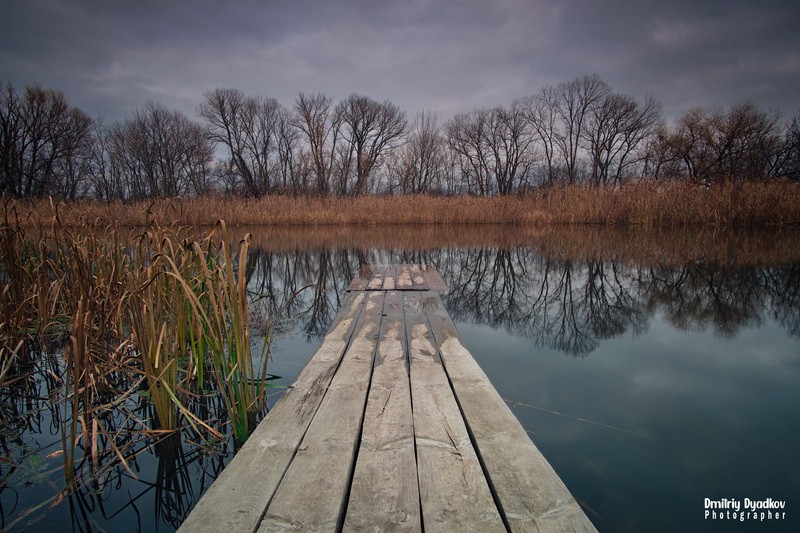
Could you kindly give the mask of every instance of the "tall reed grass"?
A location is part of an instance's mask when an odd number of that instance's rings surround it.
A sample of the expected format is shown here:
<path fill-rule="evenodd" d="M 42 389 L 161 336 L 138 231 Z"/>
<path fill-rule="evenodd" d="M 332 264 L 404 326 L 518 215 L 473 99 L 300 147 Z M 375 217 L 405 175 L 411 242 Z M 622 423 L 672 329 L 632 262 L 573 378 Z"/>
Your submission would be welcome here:
<path fill-rule="evenodd" d="M 65 477 L 69 486 L 75 479 L 75 467 L 81 450 L 94 462 L 101 442 L 124 463 L 124 452 L 116 443 L 107 416 L 123 399 L 137 392 L 141 383 L 148 385 L 146 397 L 153 407 L 154 420 L 141 422 L 140 430 L 155 434 L 172 431 L 187 423 L 202 436 L 223 437 L 219 430 L 187 408 L 188 402 L 209 390 L 222 396 L 235 440 L 244 442 L 257 413 L 265 407 L 268 338 L 263 343 L 258 365 L 254 365 L 248 328 L 248 297 L 245 270 L 250 243 L 248 236 L 232 247 L 223 222 L 201 239 L 182 239 L 181 229 L 151 225 L 133 241 L 123 238 L 120 231 L 87 223 L 79 226 L 64 225 L 59 210 L 52 204 L 49 225 L 24 226 L 14 205 L 7 201 L 3 205 L 0 233 L 0 386 L 8 386 L 24 372 L 24 363 L 37 358 L 56 356 L 62 361 L 54 375 L 61 384 L 60 422 Z"/>
<path fill-rule="evenodd" d="M 183 224 L 191 226 L 209 226 L 221 219 L 234 226 L 272 225 L 279 226 L 453 224 L 514 224 L 519 225 L 586 224 L 668 226 L 705 225 L 730 226 L 757 225 L 791 225 L 800 223 L 800 183 L 777 181 L 714 184 L 708 187 L 677 181 L 631 183 L 620 187 L 557 186 L 538 189 L 524 196 L 490 197 L 461 196 L 457 197 L 416 195 L 408 196 L 366 196 L 351 198 L 298 198 L 287 196 L 268 196 L 260 198 L 223 197 L 177 198 L 126 203 L 87 201 L 70 202 L 60 207 L 64 225 L 80 225 L 88 221 L 130 226 Z M 26 223 L 46 223 L 50 209 L 47 201 L 21 201 L 16 203 L 19 212 L 27 214 Z"/>

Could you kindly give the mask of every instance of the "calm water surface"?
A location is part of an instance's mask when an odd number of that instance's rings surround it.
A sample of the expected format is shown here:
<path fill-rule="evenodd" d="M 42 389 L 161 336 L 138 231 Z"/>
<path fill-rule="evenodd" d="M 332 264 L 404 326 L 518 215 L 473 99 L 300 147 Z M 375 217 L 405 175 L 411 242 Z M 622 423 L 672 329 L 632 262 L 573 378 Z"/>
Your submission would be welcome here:
<path fill-rule="evenodd" d="M 417 262 L 436 266 L 452 289 L 443 298 L 471 353 L 600 531 L 800 531 L 800 437 L 800 236 L 792 231 L 779 234 L 744 232 L 642 234 L 581 229 L 535 234 L 505 230 L 406 230 L 401 231 L 323 232 L 298 233 L 257 230 L 248 268 L 251 290 L 264 296 L 253 307 L 253 328 L 267 314 L 278 314 L 270 373 L 281 375 L 281 384 L 289 385 L 315 350 L 345 296 L 345 288 L 360 265 Z M 132 473 L 117 465 L 75 494 L 52 506 L 44 504 L 63 487 L 63 474 L 58 468 L 59 430 L 47 405 L 43 382 L 41 397 L 22 401 L 2 395 L 6 426 L 0 434 L 1 509 L 4 528 L 44 532 L 58 525 L 61 530 L 170 531 L 176 528 L 234 452 L 230 442 L 212 448 L 196 446 L 188 435 L 145 449 L 129 463 Z M 704 499 L 786 500 L 785 521 L 715 521 L 704 518 Z M 277 387 L 270 397 L 273 405 L 282 392 Z M 289 295 L 312 284 L 292 301 Z"/>

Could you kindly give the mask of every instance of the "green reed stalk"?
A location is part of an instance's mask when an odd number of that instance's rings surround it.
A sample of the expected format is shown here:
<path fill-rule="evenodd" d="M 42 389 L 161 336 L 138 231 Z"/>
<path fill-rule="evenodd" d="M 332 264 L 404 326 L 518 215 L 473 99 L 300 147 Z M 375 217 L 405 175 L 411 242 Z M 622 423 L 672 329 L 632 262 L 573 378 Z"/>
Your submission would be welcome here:
<path fill-rule="evenodd" d="M 128 298 L 127 304 L 133 341 L 139 352 L 143 370 L 148 382 L 151 402 L 154 407 L 161 429 L 172 430 L 177 428 L 177 412 L 170 391 L 176 389 L 178 378 L 178 359 L 176 346 L 180 344 L 176 337 L 177 324 L 175 307 L 180 307 L 180 302 L 175 302 L 175 297 L 182 295 L 175 290 L 173 282 L 163 271 L 165 261 L 157 255 L 152 264 L 130 273 L 129 284 L 134 287 Z"/>
<path fill-rule="evenodd" d="M 181 258 L 169 254 L 163 255 L 171 267 L 168 273 L 184 290 L 183 298 L 191 304 L 194 325 L 185 329 L 189 335 L 188 344 L 195 369 L 199 372 L 209 363 L 231 420 L 235 439 L 243 442 L 249 434 L 250 423 L 254 418 L 266 381 L 266 372 L 257 373 L 254 368 L 249 333 L 246 282 L 246 264 L 250 243 L 249 235 L 240 242 L 238 252 L 238 269 L 234 268 L 234 259 L 231 254 L 225 226 L 221 223 L 221 241 L 215 247 L 209 239 L 206 251 L 197 241 L 191 244 L 194 269 L 187 269 Z"/>

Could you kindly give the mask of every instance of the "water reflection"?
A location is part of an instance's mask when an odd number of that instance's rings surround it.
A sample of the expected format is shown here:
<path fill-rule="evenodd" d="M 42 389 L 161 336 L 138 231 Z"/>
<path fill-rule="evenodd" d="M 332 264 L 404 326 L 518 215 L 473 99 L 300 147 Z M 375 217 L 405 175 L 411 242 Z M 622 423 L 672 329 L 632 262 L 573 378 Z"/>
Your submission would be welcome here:
<path fill-rule="evenodd" d="M 62 529 L 65 522 L 70 522 L 73 531 L 116 530 L 151 530 L 160 523 L 172 531 L 181 524 L 202 493 L 220 473 L 229 458 L 228 443 L 224 441 L 203 446 L 191 441 L 197 435 L 188 431 L 174 433 L 142 430 L 156 417 L 152 405 L 142 396 L 110 398 L 119 408 L 105 411 L 88 430 L 80 414 L 75 416 L 63 398 L 63 385 L 58 376 L 64 373 L 64 361 L 52 352 L 36 359 L 21 376 L 0 389 L 0 526 L 3 530 Z M 218 419 L 224 412 L 219 397 L 200 393 L 187 403 L 187 408 L 204 420 Z M 71 431 L 74 425 L 80 433 L 92 432 L 73 446 L 65 445 L 65 439 L 72 440 Z M 67 476 L 65 455 L 74 451 L 75 480 Z"/>
<path fill-rule="evenodd" d="M 451 289 L 444 297 L 446 308 L 458 322 L 491 327 L 526 340 L 514 346 L 513 354 L 528 353 L 531 343 L 577 357 L 595 356 L 579 363 L 585 369 L 594 361 L 607 361 L 601 346 L 610 339 L 658 330 L 661 317 L 680 331 L 711 331 L 726 339 L 767 322 L 776 322 L 789 336 L 800 337 L 800 232 L 686 231 L 664 232 L 605 230 L 594 228 L 438 228 L 382 227 L 353 229 L 241 229 L 255 234 L 245 273 L 253 300 L 250 311 L 251 333 L 255 343 L 265 334 L 269 317 L 275 339 L 302 337 L 304 346 L 293 363 L 299 369 L 312 354 L 344 300 L 351 278 L 373 264 L 418 263 L 438 269 Z M 0 389 L 0 481 L 13 480 L 0 486 L 0 527 L 50 526 L 69 521 L 76 532 L 97 529 L 175 529 L 230 459 L 233 446 L 223 441 L 216 449 L 190 442 L 191 432 L 177 433 L 154 444 L 141 434 L 142 422 L 155 418 L 150 405 L 140 397 L 126 400 L 123 412 L 103 418 L 104 430 L 111 434 L 127 464 L 120 464 L 107 436 L 100 436 L 96 454 L 80 449 L 76 468 L 92 472 L 87 481 L 51 511 L 45 510 L 63 485 L 64 472 L 56 453 L 63 431 L 76 420 L 58 396 L 64 385 L 55 377 L 65 374 L 58 357 L 35 358 L 43 368 L 13 371 L 22 378 Z M 196 390 L 186 407 L 201 420 L 221 419 L 224 412 L 215 397 Z M 542 370 L 540 360 L 536 372 L 515 368 L 509 372 L 525 376 L 519 387 L 508 386 L 513 399 L 524 399 L 523 390 L 544 390 L 528 382 Z M 564 412 L 583 413 L 584 406 L 599 403 L 594 399 L 579 405 L 565 405 Z M 572 383 L 580 378 L 572 365 L 561 383 Z M 563 365 L 577 363 L 569 358 L 551 358 Z M 31 518 L 19 518 L 39 503 Z M 127 390 L 132 384 L 119 382 L 118 390 Z M 46 485 L 62 477 L 56 488 Z M 288 383 L 293 375 L 281 372 Z"/>
<path fill-rule="evenodd" d="M 251 250 L 246 271 L 248 278 L 248 289 L 258 296 L 251 309 L 251 324 L 258 333 L 264 334 L 263 328 L 269 317 L 275 318 L 273 333 L 279 334 L 298 329 L 309 339 L 322 338 L 342 303 L 346 288 L 352 277 L 353 265 L 360 261 L 367 262 L 366 258 L 360 258 L 358 253 L 351 253 L 345 250 L 332 251 L 328 249 L 292 252 L 277 252 L 256 248 Z"/>
<path fill-rule="evenodd" d="M 321 337 L 330 325 L 350 279 L 367 264 L 420 263 L 437 267 L 451 288 L 444 298 L 447 308 L 457 320 L 500 328 L 544 346 L 575 356 L 587 356 L 604 340 L 628 333 L 635 336 L 647 330 L 654 313 L 662 313 L 672 325 L 683 331 L 699 331 L 711 328 L 718 336 L 733 337 L 743 328 L 760 325 L 767 313 L 795 337 L 800 333 L 800 267 L 791 253 L 782 265 L 780 253 L 772 252 L 735 261 L 729 251 L 743 248 L 734 241 L 723 243 L 723 257 L 711 253 L 694 255 L 694 242 L 679 234 L 684 243 L 657 263 L 652 256 L 638 262 L 610 246 L 605 254 L 575 246 L 566 239 L 553 251 L 552 236 L 525 244 L 497 248 L 487 232 L 487 244 L 481 247 L 475 235 L 470 236 L 471 248 L 394 249 L 385 241 L 386 248 L 329 248 L 283 251 L 270 251 L 257 247 L 253 250 L 248 271 L 251 290 L 265 297 L 264 313 L 286 317 L 283 328 L 300 328 L 309 340 Z M 658 245 L 668 250 L 669 244 L 662 239 Z M 777 264 L 763 263 L 765 258 Z"/>
<path fill-rule="evenodd" d="M 553 260 L 524 248 L 511 251 L 454 252 L 453 261 L 445 261 L 442 268 L 452 289 L 446 300 L 447 308 L 461 320 L 506 328 L 509 332 L 573 355 L 587 355 L 602 341 L 628 332 L 637 335 L 647 330 L 649 321 L 655 313 L 661 312 L 673 326 L 681 330 L 699 331 L 710 329 L 722 337 L 733 337 L 743 328 L 761 325 L 766 314 L 772 315 L 792 336 L 800 331 L 799 270 L 797 266 L 767 267 L 732 265 L 716 266 L 698 259 L 671 266 L 629 265 L 618 261 L 588 260 Z"/>

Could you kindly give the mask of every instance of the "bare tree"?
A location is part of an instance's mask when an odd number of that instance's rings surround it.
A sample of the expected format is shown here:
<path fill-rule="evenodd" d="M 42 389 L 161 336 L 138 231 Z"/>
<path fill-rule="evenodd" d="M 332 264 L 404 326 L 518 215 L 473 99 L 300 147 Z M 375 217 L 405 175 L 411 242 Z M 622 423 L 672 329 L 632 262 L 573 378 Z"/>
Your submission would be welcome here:
<path fill-rule="evenodd" d="M 796 113 L 792 118 L 785 126 L 782 137 L 772 157 L 769 167 L 769 174 L 772 176 L 787 177 L 794 180 L 800 180 L 800 113 Z"/>
<path fill-rule="evenodd" d="M 555 90 L 558 97 L 558 104 L 556 111 L 561 123 L 561 128 L 555 136 L 556 143 L 559 147 L 563 157 L 568 181 L 571 184 L 578 181 L 579 152 L 587 121 L 591 111 L 611 92 L 610 87 L 596 74 L 582 76 L 571 81 L 559 84 Z"/>
<path fill-rule="evenodd" d="M 204 93 L 205 100 L 198 108 L 199 115 L 206 120 L 209 126 L 212 140 L 228 148 L 230 169 L 241 179 L 241 185 L 244 193 L 251 196 L 258 196 L 269 192 L 279 184 L 272 172 L 276 167 L 275 163 L 278 156 L 278 139 L 282 114 L 281 107 L 275 99 L 270 98 L 246 96 L 241 91 L 225 88 Z"/>
<path fill-rule="evenodd" d="M 559 98 L 555 87 L 547 86 L 542 88 L 538 94 L 521 100 L 519 104 L 523 110 L 524 116 L 530 125 L 532 133 L 535 137 L 543 155 L 546 181 L 547 185 L 554 185 L 558 180 L 559 175 L 558 148 L 557 139 L 559 135 L 558 124 L 558 116 Z"/>
<path fill-rule="evenodd" d="M 59 123 L 67 116 L 68 106 L 63 94 L 57 91 L 47 91 L 35 86 L 26 88 L 22 111 L 23 132 L 21 180 L 18 191 L 25 196 L 40 196 L 46 194 L 48 182 L 52 180 L 52 166 L 60 148 L 58 135 Z"/>
<path fill-rule="evenodd" d="M 38 86 L 27 86 L 23 95 L 18 94 L 10 83 L 0 83 L 0 173 L 0 190 L 19 196 L 40 196 L 50 194 L 67 197 L 73 197 L 84 193 L 82 165 L 86 159 L 90 142 L 92 120 L 81 109 L 69 106 L 63 93 L 59 91 L 45 90 Z"/>
<path fill-rule="evenodd" d="M 306 192 L 308 188 L 308 172 L 304 163 L 300 147 L 301 133 L 295 125 L 295 118 L 292 112 L 282 107 L 279 112 L 277 132 L 277 150 L 278 154 L 277 161 L 277 172 L 280 177 L 280 187 L 285 191 L 290 191 L 295 195 Z"/>
<path fill-rule="evenodd" d="M 488 110 L 475 110 L 468 113 L 460 113 L 454 116 L 446 125 L 448 144 L 451 150 L 455 155 L 463 184 L 469 194 L 486 195 L 490 194 L 492 186 L 486 158 L 490 155 L 484 149 L 484 140 L 486 136 L 484 130 L 487 126 L 487 120 Z"/>
<path fill-rule="evenodd" d="M 738 181 L 752 179 L 762 179 L 769 176 L 770 161 L 780 145 L 779 114 L 775 112 L 764 112 L 751 102 L 742 102 L 732 106 L 727 113 L 721 113 L 714 116 L 712 147 L 714 152 L 717 171 L 720 176 L 734 179 Z"/>
<path fill-rule="evenodd" d="M 171 111 L 156 103 L 149 103 L 144 110 L 136 111 L 130 119 L 116 124 L 109 131 L 110 161 L 114 167 L 113 172 L 124 182 L 125 198 L 137 198 L 207 192 L 210 174 L 209 169 L 213 154 L 213 147 L 208 139 L 208 133 L 202 126 L 191 121 L 179 112 Z"/>
<path fill-rule="evenodd" d="M 91 159 L 87 169 L 87 174 L 91 184 L 91 193 L 95 198 L 103 200 L 119 200 L 125 198 L 125 189 L 117 168 L 113 163 L 112 159 L 111 142 L 109 129 L 104 126 L 102 118 L 98 118 L 94 123 L 94 128 L 92 139 Z"/>
<path fill-rule="evenodd" d="M 714 181 L 756 179 L 767 177 L 774 166 L 775 155 L 781 144 L 780 131 L 778 127 L 778 114 L 764 112 L 752 103 L 746 102 L 732 106 L 728 111 L 717 108 L 712 109 L 694 108 L 681 116 L 665 140 L 674 155 L 683 162 L 686 176 L 690 179 L 703 182 Z"/>
<path fill-rule="evenodd" d="M 314 171 L 316 194 L 325 195 L 330 192 L 332 176 L 335 165 L 335 158 L 340 138 L 340 115 L 334 112 L 333 102 L 331 98 L 320 93 L 308 95 L 300 92 L 295 103 L 295 126 L 303 133 L 308 146 Z"/>
<path fill-rule="evenodd" d="M 696 180 L 709 177 L 711 170 L 711 157 L 710 148 L 705 141 L 711 135 L 706 131 L 708 127 L 707 110 L 696 106 L 688 111 L 678 119 L 673 131 L 667 136 L 665 140 L 671 152 L 685 165 L 686 175 L 689 179 Z"/>
<path fill-rule="evenodd" d="M 62 198 L 72 199 L 86 197 L 90 191 L 91 183 L 88 178 L 92 162 L 93 152 L 92 119 L 80 109 L 72 108 L 64 119 L 59 130 L 55 133 L 57 140 L 55 144 L 60 145 L 60 152 L 53 157 L 52 168 L 53 182 L 49 193 Z"/>
<path fill-rule="evenodd" d="M 489 110 L 477 110 L 470 113 L 457 115 L 448 124 L 448 137 L 451 148 L 458 154 L 462 162 L 462 172 L 469 183 L 471 193 L 473 183 L 478 194 L 490 194 L 497 193 L 504 195 L 512 193 L 527 179 L 530 168 L 535 160 L 534 147 L 534 139 L 520 103 L 514 102 L 510 107 L 499 106 Z"/>
<path fill-rule="evenodd" d="M 584 161 L 582 157 L 585 152 L 582 148 L 586 145 L 586 130 L 592 114 L 611 93 L 611 88 L 596 74 L 583 76 L 554 86 L 545 86 L 536 94 L 517 102 L 543 154 L 545 182 L 551 185 L 563 180 L 571 184 L 579 181 L 582 177 L 580 169 Z"/>
<path fill-rule="evenodd" d="M 346 164 L 340 170 L 348 172 L 355 169 L 354 182 L 351 192 L 354 196 L 367 193 L 374 167 L 378 164 L 380 158 L 390 149 L 402 143 L 407 132 L 407 120 L 404 112 L 388 101 L 378 102 L 366 96 L 353 94 L 337 105 L 336 112 L 341 121 L 342 134 L 347 144 Z"/>
<path fill-rule="evenodd" d="M 442 188 L 441 180 L 445 172 L 446 157 L 444 140 L 439 123 L 438 116 L 431 112 L 423 112 L 416 115 L 408 143 L 396 152 L 392 167 L 392 173 L 395 177 L 396 182 L 402 192 L 414 194 L 426 193 L 434 191 L 441 192 Z"/>
<path fill-rule="evenodd" d="M 641 171 L 642 177 L 653 180 L 678 177 L 681 173 L 681 162 L 671 148 L 668 142 L 669 136 L 667 125 L 662 121 L 655 129 L 652 135 L 645 140 L 644 145 L 641 150 Z"/>
<path fill-rule="evenodd" d="M 486 145 L 492 155 L 489 159 L 491 173 L 494 177 L 498 192 L 502 195 L 510 194 L 519 187 L 527 178 L 529 170 L 535 160 L 533 140 L 529 130 L 528 123 L 524 118 L 522 109 L 517 102 L 508 107 L 495 107 L 489 115 L 490 121 L 487 133 Z"/>
<path fill-rule="evenodd" d="M 641 161 L 645 156 L 644 149 L 649 138 L 655 135 L 662 120 L 660 103 L 651 97 L 646 98 L 641 105 L 634 97 L 610 93 L 605 96 L 601 102 L 590 110 L 587 124 L 584 133 L 591 159 L 591 180 L 596 185 L 622 182 L 627 168 Z"/>
<path fill-rule="evenodd" d="M 0 190 L 12 194 L 19 194 L 19 187 L 21 180 L 22 165 L 23 121 L 21 114 L 21 106 L 20 97 L 10 83 L 0 82 L 0 99 L 0 132 L 2 136 L 0 140 Z"/>

